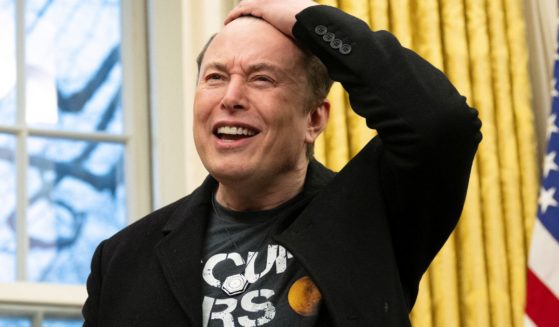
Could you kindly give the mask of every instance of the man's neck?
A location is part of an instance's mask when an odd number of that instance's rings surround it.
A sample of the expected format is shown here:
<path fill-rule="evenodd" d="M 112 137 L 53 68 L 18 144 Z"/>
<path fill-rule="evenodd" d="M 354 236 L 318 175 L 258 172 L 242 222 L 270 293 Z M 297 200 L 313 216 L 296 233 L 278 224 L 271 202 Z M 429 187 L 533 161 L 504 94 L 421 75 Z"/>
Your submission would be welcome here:
<path fill-rule="evenodd" d="M 272 209 L 286 202 L 294 197 L 302 191 L 304 184 L 308 166 L 304 166 L 304 168 L 290 173 L 286 176 L 279 176 L 273 181 L 266 181 L 263 183 L 244 183 L 234 182 L 230 183 L 224 182 L 220 182 L 216 194 L 216 200 L 223 206 L 229 209 L 237 211 L 258 211 Z"/>

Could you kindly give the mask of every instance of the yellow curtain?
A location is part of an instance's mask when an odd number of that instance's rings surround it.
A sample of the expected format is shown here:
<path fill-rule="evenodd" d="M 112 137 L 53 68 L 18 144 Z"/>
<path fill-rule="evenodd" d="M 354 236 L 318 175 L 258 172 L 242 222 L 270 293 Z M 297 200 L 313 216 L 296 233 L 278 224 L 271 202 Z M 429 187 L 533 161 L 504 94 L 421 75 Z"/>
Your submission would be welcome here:
<path fill-rule="evenodd" d="M 373 30 L 386 29 L 395 34 L 403 45 L 414 50 L 444 72 L 467 99 L 468 103 L 479 110 L 484 137 L 474 163 L 467 198 L 460 223 L 421 281 L 418 300 L 410 316 L 414 326 L 476 326 L 523 326 L 526 255 L 532 226 L 536 211 L 538 185 L 535 142 L 530 94 L 524 24 L 521 0 L 324 0 L 319 2 L 326 5 L 335 6 L 366 21 Z M 317 142 L 315 156 L 333 170 L 339 170 L 375 134 L 364 125 L 364 120 L 353 113 L 342 87 L 336 83 L 328 97 L 332 105 L 331 120 L 325 132 Z"/>

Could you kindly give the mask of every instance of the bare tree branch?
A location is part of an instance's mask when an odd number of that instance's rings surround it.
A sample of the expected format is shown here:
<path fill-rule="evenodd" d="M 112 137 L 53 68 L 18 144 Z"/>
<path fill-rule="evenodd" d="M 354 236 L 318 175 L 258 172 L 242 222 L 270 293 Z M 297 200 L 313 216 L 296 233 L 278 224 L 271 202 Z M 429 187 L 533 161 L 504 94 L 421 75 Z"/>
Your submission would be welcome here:
<path fill-rule="evenodd" d="M 120 49 L 118 44 L 110 51 L 92 77 L 81 90 L 69 95 L 63 94 L 57 86 L 58 107 L 59 106 L 60 111 L 74 113 L 83 111 L 84 106 L 106 80 L 112 69 L 120 60 Z"/>

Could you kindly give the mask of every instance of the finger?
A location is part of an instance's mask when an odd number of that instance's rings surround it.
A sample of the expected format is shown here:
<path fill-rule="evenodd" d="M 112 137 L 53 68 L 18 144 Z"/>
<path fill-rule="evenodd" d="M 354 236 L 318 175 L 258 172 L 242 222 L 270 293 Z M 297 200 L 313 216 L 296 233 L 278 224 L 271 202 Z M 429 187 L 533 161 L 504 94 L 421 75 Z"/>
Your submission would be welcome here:
<path fill-rule="evenodd" d="M 239 10 L 235 8 L 236 9 L 231 10 L 228 14 L 224 21 L 224 25 L 226 25 L 230 22 L 239 17 L 240 17 L 240 12 Z"/>
<path fill-rule="evenodd" d="M 252 7 L 249 1 L 241 1 L 237 6 L 230 11 L 224 21 L 224 25 L 225 25 L 239 17 L 246 15 L 251 15 Z"/>
<path fill-rule="evenodd" d="M 224 25 L 228 24 L 230 22 L 240 16 L 240 12 L 238 8 L 239 7 L 235 7 L 228 13 L 224 21 Z"/>

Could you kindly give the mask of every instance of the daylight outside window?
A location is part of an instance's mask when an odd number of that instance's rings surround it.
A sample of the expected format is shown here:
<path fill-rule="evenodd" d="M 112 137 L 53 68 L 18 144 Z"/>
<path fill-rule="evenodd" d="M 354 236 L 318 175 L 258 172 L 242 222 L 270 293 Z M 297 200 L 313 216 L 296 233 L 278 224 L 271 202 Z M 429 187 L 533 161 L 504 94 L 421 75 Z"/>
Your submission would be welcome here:
<path fill-rule="evenodd" d="M 99 242 L 129 224 L 129 170 L 125 168 L 130 160 L 131 125 L 123 107 L 122 3 L 117 0 L 0 0 L 0 181 L 0 283 L 46 283 L 56 285 L 84 285 L 89 272 L 92 254 Z M 30 311 L 7 310 L 0 305 L 0 326 L 82 326 L 79 311 L 69 314 L 59 310 L 43 310 L 39 318 Z"/>

